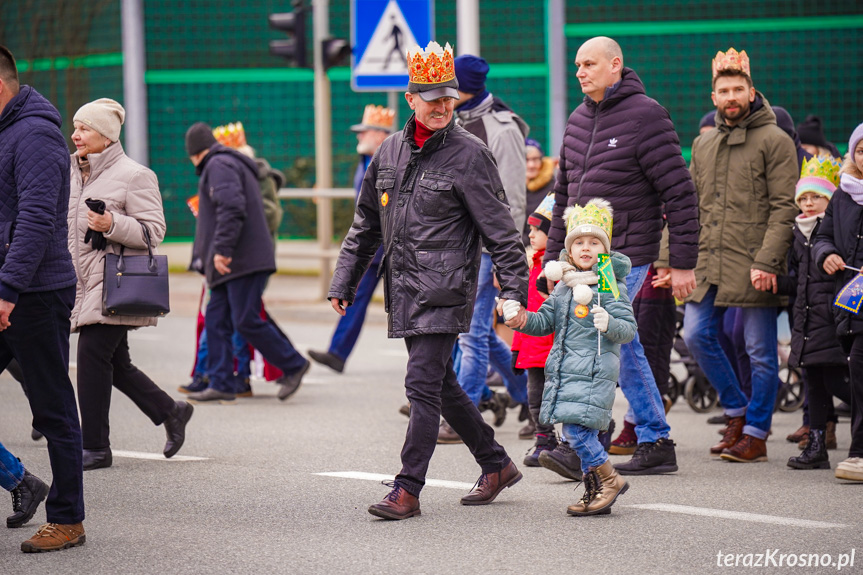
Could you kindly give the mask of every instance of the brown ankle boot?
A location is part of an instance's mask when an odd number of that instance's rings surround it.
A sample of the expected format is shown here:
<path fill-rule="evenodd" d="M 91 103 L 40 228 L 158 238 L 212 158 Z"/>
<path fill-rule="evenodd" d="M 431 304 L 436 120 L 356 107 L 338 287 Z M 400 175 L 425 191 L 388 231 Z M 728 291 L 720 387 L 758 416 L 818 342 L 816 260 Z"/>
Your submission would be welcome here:
<path fill-rule="evenodd" d="M 592 469 L 585 476 L 585 494 L 580 502 L 568 507 L 567 513 L 576 516 L 585 516 L 607 514 L 611 513 L 611 508 L 618 496 L 624 494 L 628 489 L 629 485 L 614 468 L 610 461 L 607 461 L 600 466 Z"/>
<path fill-rule="evenodd" d="M 787 441 L 793 443 L 798 443 L 804 439 L 808 439 L 808 434 L 810 430 L 810 425 L 801 425 L 796 431 L 788 435 L 786 438 Z"/>
<path fill-rule="evenodd" d="M 837 449 L 837 441 L 836 430 L 837 424 L 833 421 L 829 421 L 826 423 L 825 440 L 825 445 L 827 450 L 833 450 Z"/>
<path fill-rule="evenodd" d="M 721 441 L 710 448 L 710 454 L 716 456 L 721 455 L 724 450 L 733 446 L 740 440 L 745 422 L 745 416 L 730 417 Z"/>
<path fill-rule="evenodd" d="M 733 446 L 723 451 L 721 455 L 721 459 L 737 462 L 767 462 L 766 441 L 744 433 L 738 442 Z"/>
<path fill-rule="evenodd" d="M 60 550 L 72 547 L 83 545 L 86 539 L 84 529 L 82 523 L 72 524 L 61 524 L 49 523 L 41 526 L 31 538 L 21 544 L 21 550 L 26 553 L 42 552 Z"/>
<path fill-rule="evenodd" d="M 399 520 L 419 515 L 421 514 L 418 498 L 408 492 L 396 482 L 384 481 L 383 484 L 392 488 L 389 494 L 380 502 L 370 506 L 368 510 L 370 514 L 386 519 Z"/>

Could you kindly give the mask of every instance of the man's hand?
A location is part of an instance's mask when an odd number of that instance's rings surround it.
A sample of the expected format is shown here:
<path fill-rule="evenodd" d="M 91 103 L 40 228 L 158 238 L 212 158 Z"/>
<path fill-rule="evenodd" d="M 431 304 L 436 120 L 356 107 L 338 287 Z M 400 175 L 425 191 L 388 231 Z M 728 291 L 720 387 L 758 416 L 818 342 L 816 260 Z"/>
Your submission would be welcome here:
<path fill-rule="evenodd" d="M 220 275 L 224 275 L 231 272 L 230 265 L 232 261 L 232 257 L 227 257 L 217 254 L 215 254 L 213 258 L 214 265 L 216 270 Z"/>
<path fill-rule="evenodd" d="M 113 220 L 111 212 L 107 212 L 103 214 L 99 214 L 91 210 L 87 211 L 88 227 L 93 230 L 99 232 L 107 232 L 110 230 Z"/>
<path fill-rule="evenodd" d="M 845 269 L 845 263 L 842 257 L 835 253 L 828 255 L 823 264 L 823 268 L 825 272 L 829 275 L 833 275 L 837 272 Z"/>
<path fill-rule="evenodd" d="M 778 292 L 778 285 L 776 275 L 762 270 L 754 269 L 750 269 L 750 275 L 751 283 L 756 290 L 765 291 L 765 292 L 769 291 L 775 294 Z"/>
<path fill-rule="evenodd" d="M 331 304 L 333 308 L 339 315 L 344 316 L 346 315 L 346 309 L 349 303 L 345 300 L 341 300 L 338 298 L 330 298 Z"/>
<path fill-rule="evenodd" d="M 672 287 L 671 272 L 671 268 L 656 268 L 654 277 L 651 279 L 651 284 L 654 289 L 667 288 Z"/>
<path fill-rule="evenodd" d="M 671 287 L 673 296 L 681 300 L 689 296 L 696 289 L 696 282 L 694 270 L 689 270 L 670 268 Z"/>
<path fill-rule="evenodd" d="M 9 318 L 16 304 L 0 299 L 0 331 L 3 331 L 8 328 L 11 324 Z"/>

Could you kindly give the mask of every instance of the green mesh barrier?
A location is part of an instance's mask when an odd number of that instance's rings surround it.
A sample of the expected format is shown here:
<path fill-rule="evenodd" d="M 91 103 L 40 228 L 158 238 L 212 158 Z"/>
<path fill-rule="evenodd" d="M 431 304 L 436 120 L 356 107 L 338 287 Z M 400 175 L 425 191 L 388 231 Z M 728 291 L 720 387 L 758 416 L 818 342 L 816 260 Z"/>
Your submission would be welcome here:
<path fill-rule="evenodd" d="M 568 23 L 603 22 L 627 22 L 679 20 L 699 20 L 737 18 L 771 18 L 861 14 L 860 0 L 840 0 L 828 2 L 817 2 L 802 0 L 751 0 L 745 3 L 730 4 L 705 0 L 652 0 L 648 2 L 641 0 L 606 0 L 599 2 L 588 0 L 571 0 L 566 3 L 566 18 Z"/>

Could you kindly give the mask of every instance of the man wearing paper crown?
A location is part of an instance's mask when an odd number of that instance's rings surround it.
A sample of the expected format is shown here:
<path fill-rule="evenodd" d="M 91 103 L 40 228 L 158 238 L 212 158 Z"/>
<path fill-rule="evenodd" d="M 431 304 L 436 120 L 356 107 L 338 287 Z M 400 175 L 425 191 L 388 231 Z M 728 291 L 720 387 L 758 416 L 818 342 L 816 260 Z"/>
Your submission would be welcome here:
<path fill-rule="evenodd" d="M 646 278 L 651 264 L 658 259 L 663 228 L 667 223 L 670 255 L 668 267 L 660 272 L 670 278 L 674 295 L 683 299 L 695 286 L 693 270 L 697 261 L 698 223 L 697 197 L 681 151 L 679 141 L 667 110 L 645 94 L 644 86 L 635 71 L 625 66 L 621 47 L 612 38 L 596 37 L 584 43 L 576 54 L 577 77 L 586 98 L 572 113 L 565 129 L 555 190 L 556 201 L 545 261 L 556 260 L 563 248 L 566 232 L 563 214 L 567 207 L 590 198 L 605 198 L 615 209 L 612 247 L 631 259 L 633 268 L 624 280 L 630 294 L 637 294 Z M 623 474 L 652 474 L 677 462 L 661 397 L 640 341 L 637 335 L 633 341 L 622 346 L 621 388 L 631 406 L 623 430 L 637 437 L 638 445 L 631 461 L 616 465 Z"/>
<path fill-rule="evenodd" d="M 537 312 L 528 312 L 525 317 L 516 315 L 519 303 L 507 300 L 502 306 L 507 325 L 520 332 L 533 336 L 555 335 L 545 366 L 545 381 L 539 418 L 541 424 L 563 423 L 563 443 L 571 455 L 566 459 L 556 457 L 557 450 L 539 453 L 539 464 L 561 473 L 561 466 L 573 479 L 584 479 L 585 491 L 581 500 L 568 508 L 569 515 L 588 516 L 609 513 L 617 497 L 627 491 L 628 485 L 611 463 L 598 438 L 599 432 L 609 427 L 619 373 L 621 345 L 634 340 L 636 324 L 626 285 L 616 286 L 615 276 L 626 277 L 631 267 L 629 257 L 611 250 L 612 208 L 606 200 L 592 199 L 584 206 L 570 206 L 563 215 L 566 222 L 565 250 L 559 261 L 548 262 L 545 268 L 547 277 L 559 283 Z M 657 472 L 674 472 L 678 466 L 669 463 Z"/>
<path fill-rule="evenodd" d="M 359 281 L 380 245 L 385 249 L 381 270 L 385 283 L 385 304 L 389 317 L 389 337 L 404 337 L 409 356 L 405 381 L 407 399 L 411 402 L 410 421 L 402 453 L 402 469 L 391 485 L 392 491 L 379 503 L 369 507 L 370 514 L 389 519 L 403 519 L 420 514 L 419 498 L 436 441 L 441 413 L 470 449 L 483 473 L 476 485 L 460 502 L 466 505 L 490 504 L 504 488 L 515 484 L 522 476 L 501 445 L 494 440 L 494 432 L 459 385 L 450 359 L 457 335 L 470 329 L 482 245 L 490 251 L 501 287 L 501 298 L 526 304 L 528 271 L 520 234 L 512 222 L 495 161 L 488 149 L 453 121 L 453 106 L 458 94 L 451 47 L 430 42 L 425 51 L 417 47 L 407 51 L 410 83 L 405 98 L 413 113 L 402 130 L 386 140 L 372 159 L 363 181 L 351 229 L 344 241 L 328 296 L 340 316 L 354 300 Z"/>
<path fill-rule="evenodd" d="M 795 144 L 777 124 L 776 116 L 765 97 L 753 87 L 748 54 L 731 49 L 718 53 L 712 62 L 716 129 L 703 134 L 694 140 L 690 168 L 700 201 L 701 228 L 698 262 L 695 273 L 698 285 L 686 305 L 684 332 L 687 346 L 717 392 L 729 422 L 721 442 L 711 448 L 711 454 L 730 461 L 749 462 L 766 460 L 766 438 L 770 430 L 778 377 L 776 309 L 787 304 L 787 298 L 777 294 L 777 275 L 785 273 L 792 226 L 797 210 L 791 193 L 799 174 Z M 751 363 L 752 393 L 748 401 L 718 339 L 723 313 L 729 307 L 741 308 L 747 352 Z"/>

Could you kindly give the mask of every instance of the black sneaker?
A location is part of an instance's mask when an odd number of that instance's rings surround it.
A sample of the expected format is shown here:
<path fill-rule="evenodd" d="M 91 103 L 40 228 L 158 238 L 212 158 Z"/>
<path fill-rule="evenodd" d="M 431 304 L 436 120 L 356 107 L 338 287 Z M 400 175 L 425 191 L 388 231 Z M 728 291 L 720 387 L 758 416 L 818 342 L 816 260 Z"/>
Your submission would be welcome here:
<path fill-rule="evenodd" d="M 511 399 L 508 393 L 504 392 L 492 392 L 491 398 L 480 402 L 478 408 L 480 412 L 491 410 L 494 414 L 493 426 L 499 427 L 503 424 L 507 416 L 507 412 Z"/>
<path fill-rule="evenodd" d="M 668 438 L 661 438 L 654 442 L 639 443 L 631 460 L 614 466 L 621 475 L 652 475 L 676 472 L 678 469 L 674 447 L 674 442 Z"/>
<path fill-rule="evenodd" d="M 303 377 L 309 370 L 312 362 L 306 361 L 305 365 L 292 375 L 284 375 L 274 382 L 280 386 L 277 393 L 279 400 L 284 401 L 298 390 L 302 382 Z"/>
<path fill-rule="evenodd" d="M 552 450 L 546 450 L 541 452 L 538 457 L 538 461 L 541 466 L 551 470 L 566 478 L 578 481 L 582 480 L 581 460 L 575 452 L 566 441 L 560 441 L 556 447 Z"/>
<path fill-rule="evenodd" d="M 343 373 L 345 365 L 345 361 L 334 354 L 330 352 L 319 351 L 315 350 L 309 350 L 308 354 L 311 359 L 318 363 L 326 366 L 338 373 Z"/>
<path fill-rule="evenodd" d="M 203 376 L 194 376 L 192 380 L 189 384 L 179 387 L 178 391 L 184 394 L 197 393 L 206 390 L 209 386 L 209 377 L 205 375 Z"/>
<path fill-rule="evenodd" d="M 7 528 L 16 528 L 25 525 L 34 515 L 39 505 L 46 497 L 49 491 L 49 486 L 37 477 L 31 474 L 25 469 L 23 478 L 15 488 L 11 490 L 11 494 L 13 502 L 13 515 L 8 516 L 6 520 Z"/>
<path fill-rule="evenodd" d="M 537 435 L 535 444 L 524 458 L 523 464 L 528 467 L 541 467 L 539 460 L 540 455 L 545 451 L 554 450 L 558 444 L 556 437 L 553 435 L 549 436 L 541 435 Z"/>

